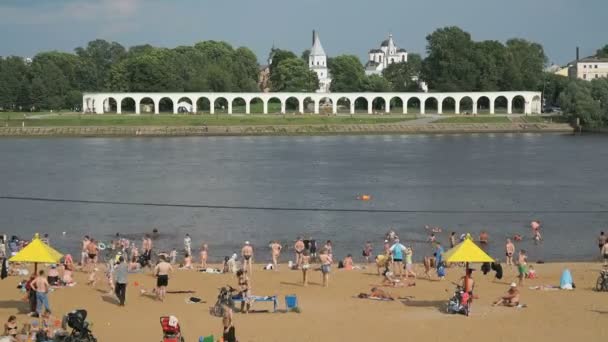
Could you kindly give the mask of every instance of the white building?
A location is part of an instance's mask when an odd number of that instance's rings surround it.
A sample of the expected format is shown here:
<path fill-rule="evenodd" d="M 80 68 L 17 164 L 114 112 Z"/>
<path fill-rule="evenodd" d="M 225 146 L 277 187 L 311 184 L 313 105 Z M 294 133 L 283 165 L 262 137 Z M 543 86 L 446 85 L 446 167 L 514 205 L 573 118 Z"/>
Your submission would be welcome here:
<path fill-rule="evenodd" d="M 394 43 L 392 34 L 389 34 L 389 38 L 383 41 L 379 49 L 373 49 L 369 51 L 369 60 L 366 65 L 365 68 L 366 75 L 381 75 L 383 70 L 389 65 L 394 63 L 407 62 L 408 58 L 408 54 L 406 50 L 398 47 Z"/>
<path fill-rule="evenodd" d="M 319 89 L 316 91 L 320 93 L 325 93 L 329 92 L 330 86 L 332 80 L 328 70 L 327 61 L 327 57 L 323 48 L 320 41 L 318 34 L 313 29 L 313 44 L 310 52 L 309 59 L 309 68 L 314 71 L 317 75 L 319 80 Z"/>
<path fill-rule="evenodd" d="M 608 58 L 590 57 L 577 60 L 570 64 L 569 67 L 568 73 L 571 78 L 576 78 L 590 81 L 594 79 L 604 78 L 608 78 Z"/>

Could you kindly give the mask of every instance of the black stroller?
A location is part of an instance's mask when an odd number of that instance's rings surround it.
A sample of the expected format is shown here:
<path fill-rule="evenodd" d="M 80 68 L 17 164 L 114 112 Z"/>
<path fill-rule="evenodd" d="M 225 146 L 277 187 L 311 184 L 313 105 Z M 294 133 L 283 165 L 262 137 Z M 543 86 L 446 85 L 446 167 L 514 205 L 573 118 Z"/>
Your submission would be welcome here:
<path fill-rule="evenodd" d="M 62 328 L 66 329 L 66 325 L 70 327 L 72 330 L 71 334 L 63 339 L 62 341 L 67 342 L 97 342 L 97 339 L 93 335 L 89 327 L 89 322 L 86 321 L 87 314 L 86 310 L 81 309 L 79 310 L 75 310 L 71 312 L 64 316 L 62 324 Z"/>
<path fill-rule="evenodd" d="M 228 285 L 219 289 L 221 290 L 218 295 L 217 300 L 214 306 L 210 308 L 210 314 L 217 317 L 223 317 L 225 310 L 225 306 L 234 309 L 234 302 L 232 298 L 237 292 L 237 290 Z"/>

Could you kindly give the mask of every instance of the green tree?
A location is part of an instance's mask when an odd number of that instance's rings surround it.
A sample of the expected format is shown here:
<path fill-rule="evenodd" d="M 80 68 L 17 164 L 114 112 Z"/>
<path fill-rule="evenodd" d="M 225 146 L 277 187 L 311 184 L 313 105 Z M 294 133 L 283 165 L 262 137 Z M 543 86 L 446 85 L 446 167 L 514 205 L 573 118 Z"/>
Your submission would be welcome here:
<path fill-rule="evenodd" d="M 7 110 L 18 110 L 23 104 L 23 91 L 27 91 L 30 83 L 28 77 L 30 71 L 22 58 L 13 56 L 5 59 L 0 57 L 0 108 Z M 24 95 L 27 99 L 27 94 Z"/>
<path fill-rule="evenodd" d="M 366 76 L 363 80 L 363 91 L 368 92 L 387 92 L 391 90 L 391 86 L 388 80 L 387 80 L 381 76 L 377 75 Z"/>
<path fill-rule="evenodd" d="M 473 57 L 478 70 L 477 75 L 478 78 L 475 83 L 474 90 L 479 91 L 496 91 L 501 90 L 504 86 L 503 82 L 504 70 L 504 66 L 506 62 L 506 49 L 504 45 L 497 41 L 484 41 L 475 43 L 475 49 Z"/>
<path fill-rule="evenodd" d="M 330 59 L 328 62 L 328 68 L 333 80 L 330 85 L 330 90 L 333 92 L 355 92 L 363 90 L 363 81 L 365 77 L 364 67 L 356 56 L 350 55 L 342 55 Z"/>
<path fill-rule="evenodd" d="M 287 50 L 275 49 L 274 52 L 272 60 L 272 64 L 270 66 L 270 71 L 272 75 L 273 69 L 275 69 L 283 60 L 290 59 L 297 59 L 298 57 L 292 52 Z M 305 62 L 308 63 L 308 61 Z"/>
<path fill-rule="evenodd" d="M 318 89 L 319 83 L 318 78 L 315 72 L 310 70 L 305 62 L 298 58 L 290 58 L 282 61 L 278 64 L 275 70 L 271 75 L 271 82 L 273 91 L 300 92 L 313 92 Z"/>
<path fill-rule="evenodd" d="M 576 80 L 569 83 L 565 90 L 560 94 L 559 101 L 562 109 L 566 115 L 572 119 L 579 118 L 584 126 L 591 127 L 599 127 L 605 125 L 607 122 L 599 101 L 593 98 L 592 93 L 592 86 L 590 82 L 580 80 Z"/>
<path fill-rule="evenodd" d="M 396 63 L 391 64 L 383 71 L 383 75 L 390 85 L 390 89 L 393 91 L 404 92 L 415 92 L 420 90 L 417 81 L 416 81 L 420 74 L 422 63 L 420 56 L 416 54 L 411 54 L 408 58 L 408 62 Z"/>
<path fill-rule="evenodd" d="M 603 58 L 608 58 L 608 44 L 602 48 L 597 50 L 596 55 L 596 57 Z"/>
<path fill-rule="evenodd" d="M 310 50 L 311 49 L 307 49 L 303 51 L 301 55 L 301 59 L 305 61 L 307 63 L 309 62 Z"/>
<path fill-rule="evenodd" d="M 506 46 L 507 57 L 503 77 L 505 83 L 502 90 L 526 90 L 537 89 L 542 86 L 543 78 L 543 70 L 547 60 L 542 45 L 521 39 L 512 39 L 507 41 Z"/>

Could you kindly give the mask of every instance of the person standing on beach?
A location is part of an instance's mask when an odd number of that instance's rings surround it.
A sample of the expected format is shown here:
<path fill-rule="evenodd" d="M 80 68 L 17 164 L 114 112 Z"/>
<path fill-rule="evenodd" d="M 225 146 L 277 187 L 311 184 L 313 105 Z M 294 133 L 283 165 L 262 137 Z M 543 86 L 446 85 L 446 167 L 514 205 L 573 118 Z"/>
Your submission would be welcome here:
<path fill-rule="evenodd" d="M 85 235 L 82 241 L 81 260 L 80 266 L 81 265 L 83 268 L 87 262 L 87 246 L 90 242 L 90 239 L 88 235 Z"/>
<path fill-rule="evenodd" d="M 204 269 L 208 268 L 207 267 L 208 255 L 209 246 L 205 243 L 203 243 L 202 246 L 200 253 L 201 264 L 201 268 Z"/>
<path fill-rule="evenodd" d="M 527 259 L 526 252 L 525 250 L 521 250 L 519 251 L 518 260 L 518 270 L 519 286 L 522 286 L 524 282 L 524 278 L 526 277 L 527 271 Z"/>
<path fill-rule="evenodd" d="M 294 245 L 296 264 L 297 267 L 300 268 L 302 263 L 302 254 L 305 249 L 305 245 L 301 237 L 298 237 Z"/>
<path fill-rule="evenodd" d="M 306 250 L 303 252 L 302 259 L 302 265 L 301 267 L 303 275 L 303 286 L 307 286 L 308 282 L 308 277 L 307 273 L 309 268 L 310 268 L 310 261 L 311 257 L 309 252 L 310 251 Z"/>
<path fill-rule="evenodd" d="M 512 266 L 514 264 L 513 260 L 513 256 L 515 251 L 515 247 L 511 240 L 512 239 L 507 239 L 506 246 L 505 244 L 506 258 L 506 263 L 508 266 Z"/>
<path fill-rule="evenodd" d="M 601 253 L 603 257 L 604 264 L 605 266 L 608 265 L 608 241 L 606 241 L 606 242 L 603 246 L 601 250 Z"/>
<path fill-rule="evenodd" d="M 608 236 L 605 235 L 603 231 L 601 231 L 599 236 L 598 239 L 598 246 L 600 250 L 600 254 L 603 256 L 604 253 L 602 253 L 603 248 L 606 243 L 607 241 L 608 243 Z"/>
<path fill-rule="evenodd" d="M 126 297 L 126 288 L 128 281 L 127 276 L 128 278 L 128 267 L 125 261 L 123 256 L 120 256 L 114 270 L 114 277 L 116 282 L 115 287 L 115 294 L 119 301 L 119 306 L 124 306 Z"/>
<path fill-rule="evenodd" d="M 145 235 L 142 241 L 142 255 L 145 263 L 141 266 L 151 266 L 150 261 L 151 261 L 152 241 L 149 234 L 145 234 Z"/>
<path fill-rule="evenodd" d="M 273 264 L 273 268 L 276 272 L 278 269 L 278 258 L 279 258 L 282 247 L 280 243 L 278 241 L 274 240 L 271 244 L 270 246 L 271 250 L 271 255 Z"/>
<path fill-rule="evenodd" d="M 400 243 L 400 239 L 396 238 L 393 245 L 391 246 L 390 250 L 392 254 L 393 258 L 393 272 L 395 276 L 400 277 L 402 276 L 403 260 L 403 254 L 406 249 L 406 247 Z"/>
<path fill-rule="evenodd" d="M 252 247 L 249 241 L 246 241 L 243 247 L 242 246 L 241 254 L 243 258 L 243 262 L 242 269 L 250 274 L 252 274 L 252 268 L 253 256 L 254 252 Z"/>
<path fill-rule="evenodd" d="M 166 289 L 168 285 L 169 277 L 169 273 L 174 271 L 171 264 L 167 262 L 164 256 L 160 256 L 160 261 L 154 269 L 154 274 L 157 278 L 156 291 L 157 298 L 163 302 L 166 295 Z"/>
<path fill-rule="evenodd" d="M 46 276 L 44 270 L 40 270 L 37 278 L 33 281 L 31 285 L 32 289 L 36 292 L 37 314 L 41 317 L 43 313 L 42 309 L 43 305 L 47 313 L 51 313 L 50 307 L 48 299 L 48 293 L 50 286 Z"/>
<path fill-rule="evenodd" d="M 88 257 L 90 267 L 95 268 L 97 263 L 97 257 L 99 250 L 96 240 L 92 239 L 91 239 L 87 245 L 86 249 L 87 253 L 87 259 Z"/>
<path fill-rule="evenodd" d="M 373 248 L 372 250 L 372 245 L 370 241 L 367 241 L 364 246 L 362 255 L 365 259 L 365 261 L 368 265 L 370 262 L 370 257 L 372 256 Z"/>
<path fill-rule="evenodd" d="M 321 263 L 321 269 L 323 281 L 323 285 L 324 287 L 328 287 L 329 283 L 329 277 L 331 269 L 332 260 L 331 255 L 328 250 L 324 248 L 319 256 Z"/>
<path fill-rule="evenodd" d="M 192 250 L 191 248 L 192 240 L 189 234 L 186 234 L 185 238 L 184 239 L 184 249 L 187 255 L 192 255 Z"/>
<path fill-rule="evenodd" d="M 327 240 L 324 246 L 324 248 L 331 259 L 333 260 L 333 245 L 331 240 Z"/>
<path fill-rule="evenodd" d="M 451 232 L 450 237 L 450 248 L 452 248 L 457 245 L 457 241 L 456 234 L 455 232 Z"/>
<path fill-rule="evenodd" d="M 411 247 L 407 247 L 405 251 L 405 268 L 406 272 L 405 275 L 407 279 L 410 275 L 411 276 L 415 279 L 416 279 L 417 275 L 413 267 L 413 248 Z"/>

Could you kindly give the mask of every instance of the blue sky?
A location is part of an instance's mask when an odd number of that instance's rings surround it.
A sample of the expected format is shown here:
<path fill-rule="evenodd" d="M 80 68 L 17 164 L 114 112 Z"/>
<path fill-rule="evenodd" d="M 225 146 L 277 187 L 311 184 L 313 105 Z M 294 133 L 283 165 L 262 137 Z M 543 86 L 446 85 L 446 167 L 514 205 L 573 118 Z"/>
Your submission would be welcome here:
<path fill-rule="evenodd" d="M 203 40 L 224 40 L 236 46 L 249 46 L 263 62 L 272 44 L 299 53 L 310 46 L 312 29 L 318 29 L 325 50 L 329 55 L 354 54 L 364 60 L 368 50 L 376 47 L 391 31 L 398 45 L 411 52 L 424 53 L 426 44 L 425 37 L 438 27 L 457 25 L 470 32 L 475 40 L 493 39 L 502 41 L 515 36 L 542 43 L 551 62 L 563 64 L 574 58 L 576 45 L 581 46 L 581 55 L 591 55 L 598 48 L 608 43 L 608 0 L 338 0 L 0 0 L 0 55 L 32 56 L 41 51 L 53 50 L 70 51 L 97 38 L 117 41 L 126 46 L 149 43 L 157 46 L 172 47 L 191 44 Z"/>

